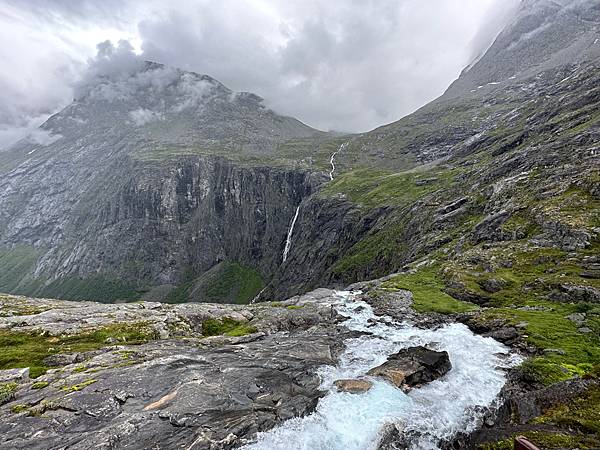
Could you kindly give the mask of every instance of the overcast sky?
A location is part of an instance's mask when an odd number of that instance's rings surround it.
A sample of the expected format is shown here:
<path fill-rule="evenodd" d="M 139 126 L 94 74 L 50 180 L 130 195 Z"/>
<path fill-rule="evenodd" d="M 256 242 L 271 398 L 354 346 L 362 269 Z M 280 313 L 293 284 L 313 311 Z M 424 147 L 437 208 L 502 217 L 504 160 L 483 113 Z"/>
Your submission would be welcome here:
<path fill-rule="evenodd" d="M 94 58 L 99 42 L 127 40 L 143 58 L 210 75 L 234 90 L 253 92 L 265 98 L 265 103 L 277 112 L 296 117 L 310 125 L 324 130 L 365 131 L 400 118 L 441 94 L 466 65 L 490 44 L 502 26 L 503 15 L 519 0 L 119 0 L 0 0 L 0 148 L 22 136 L 71 101 L 76 82 L 85 76 L 89 59 Z"/>

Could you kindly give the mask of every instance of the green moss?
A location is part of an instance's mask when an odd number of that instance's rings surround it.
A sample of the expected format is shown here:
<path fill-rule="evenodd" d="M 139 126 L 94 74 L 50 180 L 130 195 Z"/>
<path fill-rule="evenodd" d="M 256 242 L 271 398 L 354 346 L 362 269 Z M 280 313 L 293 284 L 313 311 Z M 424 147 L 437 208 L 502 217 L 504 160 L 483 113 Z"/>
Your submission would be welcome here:
<path fill-rule="evenodd" d="M 536 424 L 549 424 L 578 431 L 582 433 L 595 436 L 600 439 L 600 386 L 592 386 L 582 395 L 569 402 L 549 409 L 541 416 L 532 421 Z"/>
<path fill-rule="evenodd" d="M 242 336 L 254 333 L 258 330 L 255 327 L 248 325 L 247 322 L 241 322 L 230 318 L 225 317 L 221 320 L 215 319 L 207 319 L 202 324 L 202 334 L 206 337 L 210 336 L 223 335 L 234 337 Z"/>
<path fill-rule="evenodd" d="M 31 387 L 33 389 L 42 389 L 48 386 L 51 383 L 44 381 L 37 381 L 39 382 L 34 382 Z"/>
<path fill-rule="evenodd" d="M 577 448 L 581 450 L 590 450 L 596 448 L 599 442 L 595 439 L 591 437 L 583 435 L 576 435 L 536 431 L 528 431 L 518 434 L 526 437 L 537 446 L 544 450 L 557 449 L 573 449 Z M 513 438 L 500 441 L 493 443 L 484 444 L 479 447 L 480 450 L 513 450 L 514 436 Z"/>
<path fill-rule="evenodd" d="M 117 324 L 104 327 L 90 332 L 69 336 L 44 336 L 33 333 L 19 332 L 0 330 L 0 370 L 14 368 L 29 367 L 31 376 L 36 377 L 45 373 L 48 368 L 43 364 L 43 359 L 50 355 L 61 353 L 84 352 L 98 349 L 105 346 L 107 338 L 114 338 L 125 344 L 133 345 L 143 343 L 156 337 L 155 331 L 151 329 L 144 323 L 133 323 L 129 324 Z"/>
<path fill-rule="evenodd" d="M 80 391 L 84 389 L 92 384 L 96 383 L 98 380 L 93 379 L 89 379 L 74 385 L 61 387 L 61 391 L 68 392 L 73 392 Z"/>
<path fill-rule="evenodd" d="M 493 308 L 486 311 L 481 315 L 484 320 L 491 320 L 500 318 L 514 324 L 523 323 L 527 324 L 524 330 L 528 343 L 540 349 L 560 349 L 564 354 L 554 353 L 531 359 L 523 364 L 522 369 L 531 379 L 547 385 L 562 381 L 578 376 L 583 376 L 593 373 L 595 365 L 600 362 L 600 343 L 597 337 L 593 333 L 585 334 L 578 332 L 576 325 L 565 317 L 575 312 L 575 305 L 558 305 L 538 300 L 526 302 L 530 305 L 546 308 L 542 310 L 527 311 L 513 308 Z"/>
<path fill-rule="evenodd" d="M 304 306 L 302 305 L 290 305 L 286 307 L 286 309 L 291 310 L 296 310 L 304 308 Z"/>
<path fill-rule="evenodd" d="M 18 384 L 13 382 L 6 383 L 0 383 L 0 405 L 1 405 L 10 401 L 13 399 L 15 394 L 18 389 Z"/>
<path fill-rule="evenodd" d="M 28 410 L 28 406 L 23 404 L 16 404 L 11 407 L 11 412 L 15 414 L 19 414 L 27 411 Z"/>
<path fill-rule="evenodd" d="M 415 310 L 422 313 L 433 312 L 444 314 L 461 313 L 476 310 L 477 306 L 467 302 L 463 302 L 455 299 L 443 292 L 444 285 L 438 273 L 440 267 L 436 266 L 431 266 L 418 269 L 417 271 L 411 273 L 401 274 L 385 282 L 382 287 L 386 289 L 403 289 L 411 291 L 413 295 L 413 306 Z"/>

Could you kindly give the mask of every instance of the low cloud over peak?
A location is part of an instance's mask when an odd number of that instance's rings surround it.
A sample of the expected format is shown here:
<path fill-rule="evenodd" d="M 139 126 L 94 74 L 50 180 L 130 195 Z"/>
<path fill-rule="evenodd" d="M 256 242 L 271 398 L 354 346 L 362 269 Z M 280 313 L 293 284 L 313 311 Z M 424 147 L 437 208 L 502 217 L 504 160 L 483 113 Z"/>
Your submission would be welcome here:
<path fill-rule="evenodd" d="M 131 76 L 148 60 L 212 76 L 233 90 L 252 92 L 264 98 L 267 106 L 282 114 L 293 116 L 316 128 L 346 131 L 364 131 L 402 117 L 439 95 L 479 51 L 487 46 L 502 26 L 502 20 L 490 20 L 515 4 L 519 0 L 441 0 L 434 2 L 415 0 L 346 0 L 289 2 L 282 0 L 208 0 L 188 1 L 130 0 L 99 3 L 87 0 L 74 3 L 60 0 L 22 2 L 9 0 L 0 8 L 0 34 L 14 46 L 3 46 L 0 52 L 11 64 L 0 69 L 0 148 L 76 97 L 88 95 L 95 85 Z"/>

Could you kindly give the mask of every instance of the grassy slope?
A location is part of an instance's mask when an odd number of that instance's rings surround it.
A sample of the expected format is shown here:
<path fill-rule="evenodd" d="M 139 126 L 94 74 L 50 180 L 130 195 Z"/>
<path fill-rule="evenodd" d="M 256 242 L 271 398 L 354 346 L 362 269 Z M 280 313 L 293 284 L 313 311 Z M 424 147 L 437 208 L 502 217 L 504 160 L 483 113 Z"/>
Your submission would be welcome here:
<path fill-rule="evenodd" d="M 190 301 L 243 304 L 248 303 L 256 296 L 263 286 L 263 281 L 260 275 L 255 269 L 236 263 L 223 263 L 197 278 L 193 278 L 175 289 L 168 295 L 166 301 L 170 303 L 182 303 Z"/>

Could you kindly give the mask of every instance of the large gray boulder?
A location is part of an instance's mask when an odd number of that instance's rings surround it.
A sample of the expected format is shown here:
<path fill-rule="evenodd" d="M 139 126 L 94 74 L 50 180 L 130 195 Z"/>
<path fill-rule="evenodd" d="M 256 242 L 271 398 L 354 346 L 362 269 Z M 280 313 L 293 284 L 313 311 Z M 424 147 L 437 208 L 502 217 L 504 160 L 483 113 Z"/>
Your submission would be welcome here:
<path fill-rule="evenodd" d="M 370 370 L 367 374 L 373 376 L 384 378 L 396 386 L 404 390 L 430 382 L 443 376 L 452 368 L 447 351 L 438 352 L 420 346 L 403 349 L 389 357 L 385 363 Z"/>

